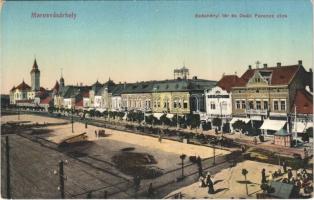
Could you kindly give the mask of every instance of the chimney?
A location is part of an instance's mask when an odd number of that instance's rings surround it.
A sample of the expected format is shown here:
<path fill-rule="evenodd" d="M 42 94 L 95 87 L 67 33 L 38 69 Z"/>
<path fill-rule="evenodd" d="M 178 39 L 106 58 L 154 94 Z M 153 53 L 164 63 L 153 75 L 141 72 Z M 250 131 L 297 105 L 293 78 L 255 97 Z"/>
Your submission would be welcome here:
<path fill-rule="evenodd" d="M 299 60 L 298 63 L 301 67 L 302 65 L 302 60 Z"/>
<path fill-rule="evenodd" d="M 263 68 L 267 68 L 267 64 L 265 64 L 267 63 L 263 64 Z"/>
<path fill-rule="evenodd" d="M 249 64 L 248 69 L 251 70 L 252 68 L 251 64 L 250 66 Z"/>
<path fill-rule="evenodd" d="M 277 67 L 281 67 L 281 62 L 277 62 Z"/>

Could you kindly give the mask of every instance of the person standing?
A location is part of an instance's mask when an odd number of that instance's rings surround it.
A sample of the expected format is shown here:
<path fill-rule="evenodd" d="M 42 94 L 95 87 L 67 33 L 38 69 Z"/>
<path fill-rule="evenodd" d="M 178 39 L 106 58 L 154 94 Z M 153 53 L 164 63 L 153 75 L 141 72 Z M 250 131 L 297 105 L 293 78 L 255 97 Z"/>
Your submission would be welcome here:
<path fill-rule="evenodd" d="M 291 169 L 290 169 L 288 169 L 288 179 L 290 182 L 293 176 L 292 171 Z"/>
<path fill-rule="evenodd" d="M 285 161 L 284 160 L 282 164 L 283 166 L 283 170 L 285 174 L 287 171 L 287 165 Z"/>
<path fill-rule="evenodd" d="M 148 197 L 153 197 L 154 193 L 153 187 L 152 183 L 149 184 L 148 193 Z"/>

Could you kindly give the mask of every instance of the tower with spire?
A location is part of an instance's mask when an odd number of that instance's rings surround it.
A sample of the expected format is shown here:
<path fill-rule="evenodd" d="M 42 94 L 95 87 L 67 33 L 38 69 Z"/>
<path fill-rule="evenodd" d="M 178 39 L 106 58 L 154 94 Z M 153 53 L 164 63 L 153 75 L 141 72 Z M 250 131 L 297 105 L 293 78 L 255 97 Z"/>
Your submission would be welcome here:
<path fill-rule="evenodd" d="M 34 63 L 32 69 L 30 73 L 31 77 L 31 88 L 33 91 L 37 91 L 40 90 L 40 70 L 38 68 L 37 62 L 35 57 Z"/>
<path fill-rule="evenodd" d="M 65 86 L 65 82 L 63 77 L 62 68 L 61 69 L 61 77 L 59 83 L 60 81 L 60 90 Z"/>

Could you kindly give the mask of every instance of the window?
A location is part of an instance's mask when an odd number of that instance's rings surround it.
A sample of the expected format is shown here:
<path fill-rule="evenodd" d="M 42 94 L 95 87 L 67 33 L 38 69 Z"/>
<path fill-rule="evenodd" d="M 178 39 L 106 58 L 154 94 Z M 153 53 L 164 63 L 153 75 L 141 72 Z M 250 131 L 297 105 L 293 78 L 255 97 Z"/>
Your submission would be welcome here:
<path fill-rule="evenodd" d="M 254 109 L 254 105 L 253 101 L 249 101 L 249 109 Z"/>
<path fill-rule="evenodd" d="M 175 109 L 177 106 L 177 105 L 176 101 L 174 101 L 173 106 Z"/>
<path fill-rule="evenodd" d="M 275 111 L 279 110 L 278 103 L 278 101 L 274 101 L 273 104 L 274 102 L 274 110 L 277 110 Z"/>
<path fill-rule="evenodd" d="M 236 108 L 239 109 L 240 109 L 240 101 L 237 100 L 236 103 Z"/>
<path fill-rule="evenodd" d="M 211 102 L 210 105 L 211 109 L 213 110 L 217 109 L 214 107 L 216 107 L 214 102 Z"/>
<path fill-rule="evenodd" d="M 242 100 L 242 109 L 246 109 L 246 104 L 244 100 Z"/>
<path fill-rule="evenodd" d="M 179 108 L 183 107 L 181 105 L 181 101 L 179 101 L 178 104 L 178 108 Z"/>
<path fill-rule="evenodd" d="M 157 102 L 157 106 L 159 109 L 160 105 L 160 101 Z"/>
<path fill-rule="evenodd" d="M 185 103 L 184 101 L 183 106 L 185 109 L 188 107 L 188 103 L 186 102 Z"/>
<path fill-rule="evenodd" d="M 285 111 L 286 110 L 286 106 L 285 103 L 287 103 L 283 100 L 281 100 L 280 105 L 282 111 Z"/>
<path fill-rule="evenodd" d="M 259 110 L 261 109 L 261 101 L 256 101 L 256 109 Z"/>
<path fill-rule="evenodd" d="M 264 101 L 263 104 L 264 104 L 263 107 L 266 111 L 268 108 L 268 101 Z"/>

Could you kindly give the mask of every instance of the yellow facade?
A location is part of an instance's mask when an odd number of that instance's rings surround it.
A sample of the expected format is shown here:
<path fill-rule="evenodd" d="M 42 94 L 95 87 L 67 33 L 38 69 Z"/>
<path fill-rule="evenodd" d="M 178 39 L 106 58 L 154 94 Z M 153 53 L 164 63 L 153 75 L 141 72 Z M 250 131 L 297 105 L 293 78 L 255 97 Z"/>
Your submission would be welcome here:
<path fill-rule="evenodd" d="M 157 93 L 152 93 L 152 111 L 155 113 L 160 113 L 165 112 L 175 114 L 186 114 L 190 112 L 190 96 L 189 92 L 159 92 Z"/>

